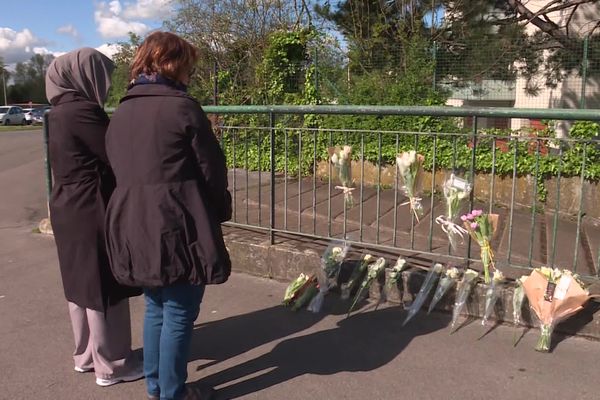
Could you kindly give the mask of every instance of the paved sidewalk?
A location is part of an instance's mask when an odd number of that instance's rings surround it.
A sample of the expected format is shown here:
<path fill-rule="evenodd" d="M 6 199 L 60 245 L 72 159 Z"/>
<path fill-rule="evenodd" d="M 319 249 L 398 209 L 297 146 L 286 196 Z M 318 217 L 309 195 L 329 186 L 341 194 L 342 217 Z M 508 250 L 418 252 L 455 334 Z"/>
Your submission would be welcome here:
<path fill-rule="evenodd" d="M 405 328 L 401 327 L 405 312 L 397 307 L 385 307 L 375 311 L 367 302 L 352 318 L 344 319 L 348 305 L 335 296 L 327 296 L 324 313 L 317 315 L 304 311 L 295 313 L 279 305 L 286 284 L 235 273 L 227 284 L 208 288 L 195 331 L 188 379 L 217 386 L 219 399 L 303 400 L 308 398 L 329 399 L 454 399 L 458 400 L 505 399 L 597 399 L 600 395 L 597 366 L 600 355 L 600 344 L 579 338 L 568 338 L 559 342 L 551 355 L 533 351 L 538 332 L 529 331 L 515 349 L 512 345 L 513 330 L 501 325 L 484 336 L 485 329 L 476 321 L 449 336 L 447 314 L 420 315 Z M 96 387 L 92 374 L 76 374 L 72 369 L 72 334 L 62 289 L 53 239 L 31 232 L 45 208 L 37 142 L 42 136 L 31 133 L 8 136 L 0 135 L 0 185 L 3 189 L 0 205 L 0 400 L 43 399 L 77 400 L 86 399 L 145 399 L 144 382 L 140 381 L 107 388 Z M 134 347 L 141 347 L 142 298 L 131 301 Z"/>

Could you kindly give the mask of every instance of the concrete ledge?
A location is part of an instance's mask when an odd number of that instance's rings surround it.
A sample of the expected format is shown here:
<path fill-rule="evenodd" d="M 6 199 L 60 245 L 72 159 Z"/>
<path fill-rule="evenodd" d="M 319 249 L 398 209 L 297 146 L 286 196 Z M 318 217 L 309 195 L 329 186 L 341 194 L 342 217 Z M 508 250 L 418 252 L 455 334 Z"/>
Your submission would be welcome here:
<path fill-rule="evenodd" d="M 320 256 L 326 247 L 327 242 L 289 238 L 278 238 L 278 243 L 270 245 L 264 233 L 238 229 L 225 228 L 225 240 L 231 256 L 233 267 L 235 271 L 285 282 L 289 282 L 303 272 L 310 274 L 319 266 Z M 581 336 L 600 340 L 600 313 L 595 313 L 600 308 L 600 304 L 591 300 L 583 310 L 557 326 L 556 331 L 564 334 Z M 413 301 L 420 288 L 426 273 L 419 265 L 419 261 L 415 262 L 408 256 L 407 260 L 411 267 L 403 273 L 402 283 L 386 294 L 386 300 L 391 303 L 407 306 Z M 512 298 L 514 287 L 513 282 L 508 282 L 492 316 L 496 323 L 512 324 Z M 480 283 L 473 289 L 465 311 L 464 320 L 480 319 L 484 314 L 485 294 L 485 286 Z M 451 289 L 437 306 L 436 310 L 443 312 L 451 312 L 454 303 L 455 289 Z M 344 264 L 340 279 L 347 279 L 348 273 L 360 258 L 361 252 L 355 249 Z M 384 289 L 389 270 L 371 287 L 369 298 L 378 299 Z M 524 327 L 537 327 L 536 317 L 530 312 L 526 299 L 522 309 Z M 390 262 L 394 262 L 398 255 L 373 253 L 373 255 L 383 256 Z M 427 301 L 423 308 L 425 311 L 429 305 Z M 416 318 L 422 318 L 426 315 L 422 313 Z"/>

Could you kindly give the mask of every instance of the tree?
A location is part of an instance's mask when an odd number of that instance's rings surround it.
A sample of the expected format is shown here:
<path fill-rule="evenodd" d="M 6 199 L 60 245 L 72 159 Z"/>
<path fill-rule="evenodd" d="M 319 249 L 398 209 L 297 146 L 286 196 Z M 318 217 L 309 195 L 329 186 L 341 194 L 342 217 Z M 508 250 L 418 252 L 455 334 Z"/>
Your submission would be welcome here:
<path fill-rule="evenodd" d="M 13 75 L 13 82 L 8 91 L 9 102 L 14 103 L 23 103 L 27 102 L 46 103 L 47 101 L 45 90 L 45 77 L 48 67 L 55 57 L 50 54 L 43 55 L 35 54 L 29 61 L 17 63 Z"/>
<path fill-rule="evenodd" d="M 115 65 L 115 69 L 112 75 L 112 81 L 111 86 L 106 104 L 107 107 L 116 107 L 121 99 L 125 94 L 130 80 L 130 66 L 136 51 L 141 41 L 141 37 L 131 32 L 129 34 L 129 41 L 117 43 L 118 47 L 118 51 L 114 54 L 112 58 Z"/>
<path fill-rule="evenodd" d="M 308 25 L 311 19 L 308 0 L 287 1 L 283 0 L 179 0 L 176 15 L 164 24 L 168 29 L 183 36 L 200 49 L 201 57 L 190 92 L 202 102 L 213 102 L 213 88 L 216 82 L 221 103 L 229 101 L 238 104 L 253 102 L 253 88 L 257 87 L 256 70 L 261 62 L 271 34 L 277 31 L 299 30 Z"/>

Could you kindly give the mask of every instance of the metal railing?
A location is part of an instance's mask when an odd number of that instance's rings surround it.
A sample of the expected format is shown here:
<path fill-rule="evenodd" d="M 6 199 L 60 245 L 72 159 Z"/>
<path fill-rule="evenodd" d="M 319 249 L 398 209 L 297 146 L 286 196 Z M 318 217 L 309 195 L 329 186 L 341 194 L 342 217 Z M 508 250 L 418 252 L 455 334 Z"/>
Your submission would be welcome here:
<path fill-rule="evenodd" d="M 600 161 L 599 139 L 506 136 L 479 132 L 479 118 L 525 118 L 545 120 L 600 121 L 600 113 L 595 110 L 364 106 L 208 106 L 203 109 L 210 115 L 267 115 L 265 126 L 219 126 L 221 142 L 228 157 L 234 213 L 228 225 L 263 230 L 272 244 L 279 234 L 321 239 L 345 238 L 356 245 L 422 256 L 428 259 L 443 259 L 453 263 L 473 263 L 479 261 L 470 239 L 466 240 L 463 247 L 452 251 L 434 218 L 445 212 L 438 195 L 441 178 L 450 171 L 458 171 L 469 178 L 474 187 L 468 202 L 469 209 L 476 207 L 500 214 L 503 228 L 493 243 L 497 250 L 497 265 L 520 269 L 548 265 L 577 270 L 584 276 L 598 278 L 600 262 L 600 209 L 594 202 L 600 194 L 596 167 Z M 420 116 L 469 118 L 471 129 L 451 132 L 387 131 L 359 130 L 349 126 L 342 129 L 308 128 L 282 125 L 282 116 L 311 115 Z M 419 222 L 405 207 L 396 167 L 390 156 L 408 148 L 428 153 L 426 193 L 422 197 L 427 213 Z M 355 184 L 355 205 L 347 208 L 340 195 L 327 153 L 328 147 L 348 143 L 354 146 L 353 169 L 361 172 Z M 46 115 L 44 120 L 47 190 L 52 191 L 52 177 L 47 156 L 48 121 Z M 543 200 L 540 191 L 545 191 Z"/>
<path fill-rule="evenodd" d="M 474 189 L 467 205 L 501 214 L 502 228 L 496 241 L 498 265 L 519 269 L 545 265 L 554 265 L 575 270 L 588 277 L 597 277 L 600 260 L 600 243 L 590 243 L 599 216 L 584 210 L 594 206 L 583 194 L 597 187 L 590 166 L 596 162 L 598 139 L 507 136 L 481 133 L 477 126 L 479 118 L 525 118 L 545 120 L 600 121 L 600 113 L 593 110 L 363 106 L 206 106 L 205 112 L 219 115 L 268 114 L 268 126 L 220 126 L 221 141 L 229 159 L 234 206 L 232 226 L 257 228 L 266 231 L 272 244 L 279 233 L 319 239 L 345 238 L 356 245 L 443 259 L 455 263 L 477 263 L 479 253 L 467 239 L 464 248 L 453 251 L 444 241 L 444 236 L 434 219 L 445 211 L 437 194 L 444 173 L 458 170 L 469 176 Z M 454 132 L 419 132 L 287 127 L 277 123 L 280 115 L 354 115 L 464 117 L 471 119 L 471 129 Z M 394 163 L 382 155 L 382 142 L 395 144 L 395 153 L 412 148 L 429 153 L 427 194 L 422 198 L 429 213 L 418 222 L 402 205 L 404 201 Z M 327 146 L 352 144 L 354 148 L 354 169 L 359 169 L 354 206 L 348 209 L 335 186 L 336 180 L 326 154 Z M 369 161 L 365 155 L 365 144 L 377 152 Z M 527 182 L 531 188 L 527 198 L 520 193 Z M 365 168 L 374 171 L 370 180 L 365 180 Z M 486 156 L 488 165 L 483 173 L 480 163 Z M 582 161 L 578 164 L 568 159 L 578 156 Z M 525 158 L 529 166 L 521 167 Z M 564 193 L 575 188 L 575 193 Z"/>

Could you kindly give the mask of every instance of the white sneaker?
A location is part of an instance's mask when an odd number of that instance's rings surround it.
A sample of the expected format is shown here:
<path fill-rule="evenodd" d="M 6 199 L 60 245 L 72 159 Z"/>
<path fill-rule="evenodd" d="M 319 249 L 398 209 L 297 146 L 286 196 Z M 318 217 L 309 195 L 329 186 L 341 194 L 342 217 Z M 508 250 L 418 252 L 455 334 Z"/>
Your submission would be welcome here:
<path fill-rule="evenodd" d="M 93 371 L 95 369 L 92 367 L 83 368 L 81 367 L 75 366 L 73 370 L 79 373 L 85 373 Z"/>
<path fill-rule="evenodd" d="M 100 386 L 105 387 L 117 384 L 123 382 L 130 382 L 138 380 L 144 378 L 143 366 L 140 365 L 134 369 L 127 374 L 116 378 L 106 379 L 100 378 L 96 378 L 96 384 Z"/>

